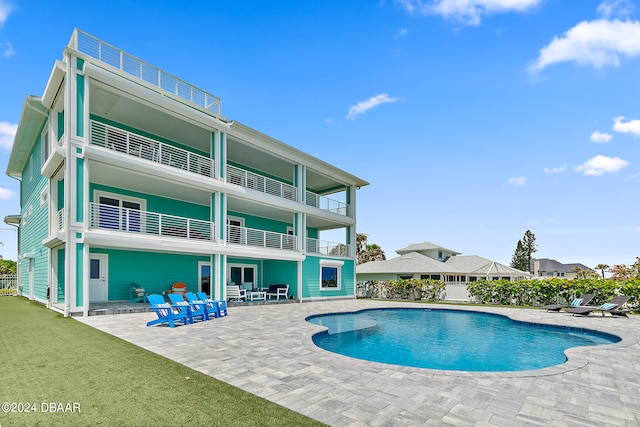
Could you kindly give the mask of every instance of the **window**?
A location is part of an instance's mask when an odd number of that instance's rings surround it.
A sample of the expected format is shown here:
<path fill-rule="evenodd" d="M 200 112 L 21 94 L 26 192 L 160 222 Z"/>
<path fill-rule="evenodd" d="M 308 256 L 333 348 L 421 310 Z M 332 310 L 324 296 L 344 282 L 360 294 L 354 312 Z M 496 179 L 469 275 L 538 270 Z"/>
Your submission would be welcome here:
<path fill-rule="evenodd" d="M 49 191 L 48 187 L 44 189 L 43 190 L 40 195 L 40 206 L 43 206 L 47 204 L 49 199 Z"/>
<path fill-rule="evenodd" d="M 141 211 L 145 208 L 143 199 L 129 198 L 124 198 L 116 194 L 96 192 L 94 199 L 98 202 L 97 210 L 93 213 L 98 217 L 93 219 L 93 225 L 103 229 L 111 229 L 132 232 L 139 232 L 143 229 Z"/>
<path fill-rule="evenodd" d="M 438 251 L 438 259 L 443 259 L 443 253 L 442 251 Z"/>
<path fill-rule="evenodd" d="M 242 244 L 247 242 L 242 242 L 242 230 L 244 226 L 244 218 L 227 217 L 227 234 L 226 238 L 228 243 Z"/>
<path fill-rule="evenodd" d="M 320 263 L 321 270 L 320 285 L 320 290 L 337 290 L 341 289 L 341 268 L 344 263 L 340 261 L 330 260 L 321 260 Z"/>
<path fill-rule="evenodd" d="M 41 158 L 42 166 L 43 166 L 49 157 L 50 151 L 50 141 L 48 124 L 45 126 L 41 136 L 42 160 Z"/>
<path fill-rule="evenodd" d="M 243 286 L 247 290 L 251 290 L 255 288 L 258 288 L 256 280 L 257 277 L 256 272 L 256 266 L 252 265 L 230 264 L 228 268 L 228 282 L 233 283 L 236 285 Z"/>
<path fill-rule="evenodd" d="M 412 279 L 413 277 L 413 275 L 401 275 L 400 274 L 399 279 L 405 280 Z"/>

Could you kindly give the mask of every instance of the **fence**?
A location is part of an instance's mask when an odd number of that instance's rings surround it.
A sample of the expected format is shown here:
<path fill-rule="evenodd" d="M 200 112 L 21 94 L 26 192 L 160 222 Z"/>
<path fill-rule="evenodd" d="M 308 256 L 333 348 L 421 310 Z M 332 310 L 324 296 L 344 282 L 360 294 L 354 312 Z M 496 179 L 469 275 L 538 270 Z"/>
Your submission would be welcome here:
<path fill-rule="evenodd" d="M 9 295 L 17 295 L 17 275 L 13 275 L 0 275 L 0 296 Z"/>

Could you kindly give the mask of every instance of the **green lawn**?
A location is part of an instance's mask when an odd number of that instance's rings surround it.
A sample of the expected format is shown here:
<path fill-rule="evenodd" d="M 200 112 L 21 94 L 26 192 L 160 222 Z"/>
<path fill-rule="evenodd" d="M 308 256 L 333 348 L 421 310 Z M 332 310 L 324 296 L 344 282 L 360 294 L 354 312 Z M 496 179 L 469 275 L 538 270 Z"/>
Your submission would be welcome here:
<path fill-rule="evenodd" d="M 0 402 L 15 403 L 14 410 L 23 409 L 26 403 L 33 412 L 25 413 L 7 412 L 4 403 L 0 412 L 0 427 L 20 425 L 165 426 L 176 425 L 209 426 L 322 425 L 316 421 L 210 377 L 69 318 L 65 318 L 39 304 L 20 297 L 0 296 Z M 74 412 L 52 412 L 51 409 L 70 409 Z"/>

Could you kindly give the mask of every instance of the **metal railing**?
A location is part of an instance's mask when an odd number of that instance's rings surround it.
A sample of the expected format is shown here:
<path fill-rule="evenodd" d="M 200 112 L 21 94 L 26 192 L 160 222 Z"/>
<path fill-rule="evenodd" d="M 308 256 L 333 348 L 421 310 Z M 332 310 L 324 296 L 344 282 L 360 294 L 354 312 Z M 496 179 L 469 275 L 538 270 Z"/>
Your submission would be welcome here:
<path fill-rule="evenodd" d="M 90 203 L 90 221 L 89 228 L 124 232 L 185 239 L 189 240 L 214 241 L 214 223 L 207 221 L 152 212 L 144 211 L 97 203 Z"/>
<path fill-rule="evenodd" d="M 213 177 L 214 171 L 214 164 L 213 159 L 143 136 L 92 120 L 91 125 L 91 135 L 90 139 L 92 144 L 115 151 L 184 170 L 206 177 Z"/>
<path fill-rule="evenodd" d="M 348 204 L 329 198 L 325 196 L 321 196 L 317 194 L 310 191 L 306 191 L 306 204 L 310 206 L 325 210 L 345 216 L 349 216 L 350 209 Z"/>
<path fill-rule="evenodd" d="M 134 77 L 157 87 L 193 104 L 221 115 L 221 99 L 182 80 L 154 66 L 76 28 L 69 43 L 69 47 L 74 49 L 103 63 L 116 68 Z"/>
<path fill-rule="evenodd" d="M 273 249 L 296 251 L 298 250 L 297 237 L 293 235 L 286 234 L 231 225 L 227 225 L 226 230 L 226 242 L 229 244 L 234 244 Z"/>
<path fill-rule="evenodd" d="M 296 188 L 291 185 L 230 165 L 227 165 L 227 182 L 232 183 L 250 189 L 293 201 L 297 201 L 297 195 Z"/>
<path fill-rule="evenodd" d="M 7 295 L 16 295 L 18 286 L 17 278 L 17 274 L 11 274 L 7 275 L 0 275 L 0 296 Z"/>
<path fill-rule="evenodd" d="M 65 224 L 66 210 L 63 208 L 57 212 L 57 227 L 58 231 L 64 231 L 65 229 Z"/>
<path fill-rule="evenodd" d="M 306 241 L 307 242 L 306 251 L 308 253 L 315 253 L 324 255 L 341 256 L 345 257 L 350 255 L 349 254 L 350 245 L 346 244 L 326 241 L 321 240 L 312 238 L 307 238 Z"/>

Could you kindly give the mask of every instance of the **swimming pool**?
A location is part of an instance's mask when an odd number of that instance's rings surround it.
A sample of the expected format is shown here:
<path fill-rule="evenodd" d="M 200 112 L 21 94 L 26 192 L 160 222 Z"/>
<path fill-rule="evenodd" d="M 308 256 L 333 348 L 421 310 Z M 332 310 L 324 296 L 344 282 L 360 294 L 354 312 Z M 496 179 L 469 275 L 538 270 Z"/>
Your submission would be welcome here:
<path fill-rule="evenodd" d="M 514 371 L 539 369 L 567 362 L 564 350 L 572 347 L 608 344 L 620 341 L 620 337 L 592 330 L 518 322 L 501 315 L 471 311 L 444 309 L 430 309 L 392 308 L 364 310 L 359 312 L 309 316 L 306 321 L 329 328 L 313 336 L 313 342 L 320 348 L 347 356 L 365 360 L 407 366 L 445 370 L 470 371 Z"/>

